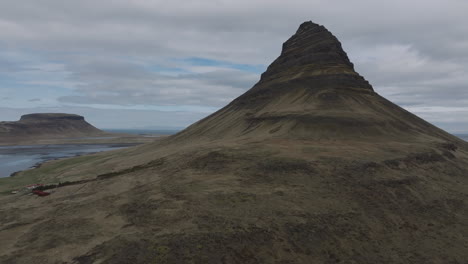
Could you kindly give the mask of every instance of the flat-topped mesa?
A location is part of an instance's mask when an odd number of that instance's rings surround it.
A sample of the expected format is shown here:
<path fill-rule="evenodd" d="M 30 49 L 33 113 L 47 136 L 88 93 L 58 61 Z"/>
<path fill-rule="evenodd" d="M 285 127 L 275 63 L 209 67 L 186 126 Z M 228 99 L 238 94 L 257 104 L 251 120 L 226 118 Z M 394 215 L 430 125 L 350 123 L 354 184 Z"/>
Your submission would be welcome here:
<path fill-rule="evenodd" d="M 87 122 L 83 116 L 74 114 L 54 113 L 35 113 L 35 114 L 22 115 L 19 121 L 7 122 L 0 122 L 0 143 L 10 143 L 30 141 L 41 139 L 51 139 L 77 137 L 98 136 L 105 134 L 105 132 L 100 130 Z"/>
<path fill-rule="evenodd" d="M 325 84 L 330 87 L 339 88 L 359 88 L 373 91 L 371 85 L 361 76 L 356 72 L 346 53 L 342 48 L 341 44 L 337 38 L 323 26 L 309 21 L 302 23 L 296 33 L 283 44 L 281 55 L 268 67 L 266 72 L 262 74 L 260 84 L 267 83 L 287 82 L 287 81 L 304 79 L 315 80 L 318 86 Z"/>
<path fill-rule="evenodd" d="M 84 121 L 85 120 L 83 116 L 78 115 L 74 114 L 56 113 L 39 113 L 37 114 L 29 114 L 21 116 L 19 122 L 48 122 L 52 121 L 52 122 L 60 120 L 80 121 Z"/>

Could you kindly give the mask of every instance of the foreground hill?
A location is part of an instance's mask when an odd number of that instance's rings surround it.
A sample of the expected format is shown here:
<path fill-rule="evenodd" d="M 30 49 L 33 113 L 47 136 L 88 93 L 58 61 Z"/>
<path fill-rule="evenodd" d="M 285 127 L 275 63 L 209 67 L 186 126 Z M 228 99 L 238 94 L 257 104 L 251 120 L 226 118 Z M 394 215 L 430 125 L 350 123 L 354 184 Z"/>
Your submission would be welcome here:
<path fill-rule="evenodd" d="M 46 183 L 69 181 L 69 185 L 51 190 L 52 194 L 44 198 L 14 195 L 1 195 L 0 228 L 0 263 L 295 263 L 465 263 L 468 258 L 468 147 L 466 143 L 437 128 L 379 96 L 367 81 L 356 72 L 338 40 L 325 27 L 306 21 L 284 45 L 280 57 L 274 61 L 253 88 L 222 109 L 176 135 L 160 141 L 127 150 L 52 162 L 40 168 L 23 173 L 8 181 L 32 179 Z"/>
<path fill-rule="evenodd" d="M 6 143 L 37 139 L 54 138 L 79 137 L 102 135 L 106 133 L 86 122 L 83 116 L 71 114 L 53 113 L 38 113 L 34 114 L 23 115 L 19 121 L 13 122 L 0 122 L 0 143 Z"/>

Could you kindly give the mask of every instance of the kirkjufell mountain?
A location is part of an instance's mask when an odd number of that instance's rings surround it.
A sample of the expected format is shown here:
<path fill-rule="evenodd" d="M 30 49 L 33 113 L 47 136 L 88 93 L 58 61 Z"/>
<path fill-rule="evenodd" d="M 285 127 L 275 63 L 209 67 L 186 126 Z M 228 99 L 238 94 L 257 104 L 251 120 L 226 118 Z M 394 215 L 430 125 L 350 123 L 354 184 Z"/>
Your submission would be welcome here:
<path fill-rule="evenodd" d="M 1 195 L 0 263 L 11 263 L 327 263 L 465 263 L 468 258 L 468 147 L 466 143 L 408 112 L 378 95 L 367 81 L 357 73 L 338 40 L 325 27 L 305 21 L 290 39 L 285 42 L 280 56 L 271 64 L 255 86 L 222 109 L 169 138 L 134 148 L 53 162 L 15 176 L 19 182 L 34 179 L 51 186 L 51 195 L 43 198 L 33 198 L 29 196 Z"/>
<path fill-rule="evenodd" d="M 368 140 L 374 138 L 404 140 L 412 141 L 418 138 L 430 138 L 441 140 L 457 140 L 451 135 L 435 127 L 378 95 L 367 81 L 357 73 L 337 38 L 324 27 L 310 22 L 304 22 L 290 39 L 285 42 L 280 56 L 270 65 L 257 84 L 247 92 L 216 113 L 193 125 L 175 138 L 199 136 L 211 139 L 230 138 L 289 138 L 313 140 L 330 139 Z"/>

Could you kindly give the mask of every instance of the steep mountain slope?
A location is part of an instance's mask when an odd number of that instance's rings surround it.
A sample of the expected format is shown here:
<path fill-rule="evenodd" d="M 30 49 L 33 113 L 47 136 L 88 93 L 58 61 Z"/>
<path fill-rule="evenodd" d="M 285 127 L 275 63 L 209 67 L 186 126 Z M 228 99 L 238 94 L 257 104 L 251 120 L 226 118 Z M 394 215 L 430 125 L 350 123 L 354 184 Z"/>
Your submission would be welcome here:
<path fill-rule="evenodd" d="M 83 116 L 71 114 L 51 113 L 40 113 L 34 114 L 23 115 L 19 121 L 13 122 L 0 122 L 0 142 L 18 141 L 31 139 L 46 138 L 80 137 L 84 136 L 104 134 L 104 132 L 86 122 Z"/>
<path fill-rule="evenodd" d="M 68 181 L 67 185 L 52 190 L 52 194 L 44 198 L 13 195 L 0 195 L 0 237 L 0 262 L 9 263 L 334 263 L 465 263 L 468 258 L 468 150 L 467 143 L 435 127 L 380 97 L 364 79 L 356 73 L 337 39 L 323 27 L 307 21 L 284 45 L 281 56 L 272 64 L 253 88 L 222 109 L 178 134 L 161 141 L 125 150 L 54 162 L 16 176 L 16 180 L 33 179 L 44 182 Z"/>
<path fill-rule="evenodd" d="M 322 139 L 326 138 L 358 140 L 362 138 L 368 141 L 370 137 L 383 139 L 398 138 L 405 138 L 412 140 L 422 137 L 432 137 L 448 140 L 457 140 L 450 135 L 395 105 L 378 95 L 367 81 L 357 73 L 343 50 L 339 41 L 325 27 L 306 21 L 291 38 L 284 43 L 281 55 L 270 65 L 257 84 L 247 92 L 216 113 L 193 125 L 175 138 L 207 137 L 211 139 L 230 138 L 258 138 L 273 137 L 305 139 Z"/>

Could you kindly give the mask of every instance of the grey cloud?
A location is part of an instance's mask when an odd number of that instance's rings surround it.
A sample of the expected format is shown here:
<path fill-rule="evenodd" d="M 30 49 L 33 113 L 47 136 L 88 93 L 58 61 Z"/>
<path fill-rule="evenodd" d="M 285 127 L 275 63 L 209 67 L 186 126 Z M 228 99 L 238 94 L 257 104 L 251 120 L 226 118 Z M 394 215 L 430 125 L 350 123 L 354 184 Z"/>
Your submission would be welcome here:
<path fill-rule="evenodd" d="M 267 65 L 279 55 L 281 45 L 296 29 L 301 22 L 308 20 L 323 24 L 339 38 L 359 72 L 373 84 L 377 92 L 409 109 L 413 106 L 434 106 L 447 107 L 438 119 L 435 113 L 423 116 L 431 121 L 447 117 L 450 107 L 467 107 L 468 61 L 468 2 L 459 0 L 391 1 L 359 0 L 355 1 L 293 0 L 287 2 L 276 0 L 245 0 L 220 2 L 216 1 L 90 1 L 24 0 L 19 4 L 13 1 L 0 1 L 0 47 L 16 50 L 36 50 L 45 60 L 59 61 L 69 73 L 67 81 L 74 84 L 76 94 L 60 98 L 62 102 L 132 105 L 145 104 L 190 104 L 212 106 L 221 106 L 250 87 L 258 78 L 255 74 L 217 69 L 207 72 L 175 76 L 151 72 L 140 63 L 150 61 L 168 66 L 170 58 L 201 57 L 238 63 Z M 5 66 L 0 61 L 0 71 L 20 71 L 29 66 L 12 62 Z M 452 111 L 452 116 L 460 112 Z M 421 108 L 418 114 L 423 115 Z"/>
<path fill-rule="evenodd" d="M 366 43 L 381 43 L 402 42 L 406 44 L 418 43 L 420 47 L 432 52 L 438 51 L 446 57 L 446 53 L 453 49 L 441 49 L 439 43 L 452 43 L 451 40 L 466 40 L 466 27 L 460 26 L 464 20 L 467 4 L 462 1 L 415 1 L 411 2 L 399 0 L 388 4 L 368 0 L 334 3 L 322 1 L 291 1 L 286 5 L 281 1 L 243 1 L 227 2 L 222 6 L 212 1 L 197 1 L 189 3 L 185 1 L 131 1 L 113 1 L 111 5 L 106 1 L 76 1 L 65 4 L 55 1 L 30 1 L 21 5 L 4 2 L 2 17 L 7 21 L 4 34 L 9 34 L 15 38 L 34 39 L 36 44 L 47 46 L 54 48 L 58 45 L 68 44 L 68 48 L 76 50 L 98 50 L 104 52 L 146 53 L 151 52 L 156 55 L 173 54 L 191 54 L 198 53 L 207 56 L 223 56 L 232 60 L 240 59 L 246 61 L 271 59 L 274 50 L 278 50 L 276 45 L 290 35 L 301 21 L 311 19 L 324 24 L 344 40 L 357 40 L 359 44 Z M 451 47 L 463 50 L 463 45 L 456 44 Z"/>
<path fill-rule="evenodd" d="M 231 69 L 219 69 L 204 73 L 192 74 L 184 74 L 173 76 L 156 73 L 146 70 L 144 66 L 115 61 L 94 63 L 78 64 L 69 65 L 73 74 L 71 78 L 82 85 L 77 85 L 77 91 L 82 95 L 59 97 L 59 101 L 68 103 L 85 104 L 150 105 L 179 105 L 222 106 L 239 95 L 254 84 L 259 75 Z"/>

